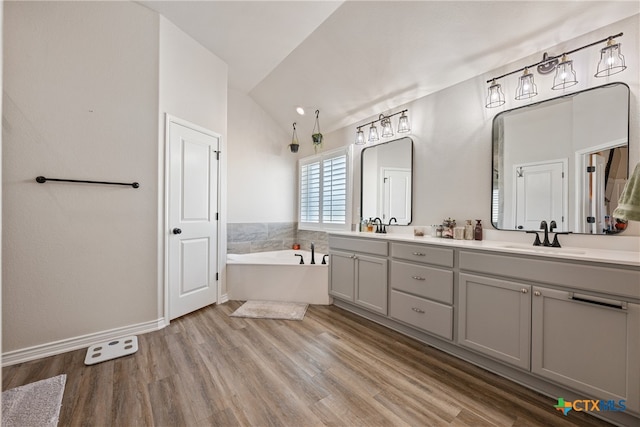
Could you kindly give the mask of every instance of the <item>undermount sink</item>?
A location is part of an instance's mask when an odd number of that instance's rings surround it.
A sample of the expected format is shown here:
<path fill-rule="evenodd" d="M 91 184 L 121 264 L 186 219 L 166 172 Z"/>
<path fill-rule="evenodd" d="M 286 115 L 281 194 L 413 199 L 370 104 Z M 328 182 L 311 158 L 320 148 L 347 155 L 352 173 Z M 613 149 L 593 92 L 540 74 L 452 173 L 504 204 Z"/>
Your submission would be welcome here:
<path fill-rule="evenodd" d="M 535 253 L 556 254 L 569 254 L 576 255 L 585 254 L 585 251 L 563 248 L 539 246 L 530 246 L 518 244 L 510 244 L 508 245 L 504 245 L 503 248 L 514 249 L 520 251 Z"/>

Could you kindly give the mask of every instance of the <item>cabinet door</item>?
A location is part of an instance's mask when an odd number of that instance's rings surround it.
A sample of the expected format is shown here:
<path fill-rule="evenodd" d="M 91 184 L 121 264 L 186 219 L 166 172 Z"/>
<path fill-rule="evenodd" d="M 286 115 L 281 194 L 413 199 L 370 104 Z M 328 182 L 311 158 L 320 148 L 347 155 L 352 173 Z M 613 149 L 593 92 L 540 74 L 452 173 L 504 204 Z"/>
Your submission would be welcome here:
<path fill-rule="evenodd" d="M 329 258 L 329 293 L 334 297 L 353 302 L 354 298 L 355 270 L 354 254 L 350 253 L 335 251 L 331 251 Z"/>
<path fill-rule="evenodd" d="M 458 343 L 464 346 L 497 359 L 528 370 L 530 366 L 530 336 L 531 314 L 530 286 L 514 282 L 467 274 L 459 274 Z"/>
<path fill-rule="evenodd" d="M 355 263 L 356 263 L 355 298 L 356 303 L 370 310 L 386 315 L 387 311 L 388 290 L 387 287 L 387 260 L 380 258 L 356 254 Z"/>
<path fill-rule="evenodd" d="M 640 410 L 640 356 L 639 352 L 640 330 L 640 305 L 582 295 L 540 287 L 534 287 L 532 302 L 532 372 L 578 391 L 583 391 L 593 398 L 608 401 L 626 400 L 626 407 L 637 412 Z"/>

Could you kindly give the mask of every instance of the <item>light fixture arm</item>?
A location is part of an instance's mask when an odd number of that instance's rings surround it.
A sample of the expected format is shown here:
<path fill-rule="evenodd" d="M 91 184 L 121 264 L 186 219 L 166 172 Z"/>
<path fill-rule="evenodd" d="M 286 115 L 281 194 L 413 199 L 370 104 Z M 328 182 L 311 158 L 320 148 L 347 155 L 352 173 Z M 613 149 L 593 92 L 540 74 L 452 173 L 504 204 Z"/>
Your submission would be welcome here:
<path fill-rule="evenodd" d="M 525 66 L 521 68 L 487 80 L 487 83 L 491 83 L 492 81 L 500 79 L 510 75 L 518 73 L 523 71 L 526 69 L 530 69 L 539 65 L 547 63 L 562 57 L 564 55 L 569 55 L 578 51 L 582 50 L 586 48 L 591 47 L 616 38 L 623 37 L 622 31 L 621 33 L 614 35 L 609 36 L 605 38 L 569 51 L 563 53 L 552 57 L 548 57 L 543 59 L 543 60 L 533 64 Z"/>
<path fill-rule="evenodd" d="M 380 114 L 378 119 L 368 123 L 358 126 L 357 127 L 358 131 L 359 130 L 363 127 L 369 126 L 386 119 L 388 119 L 396 115 L 404 113 L 408 111 L 408 109 L 404 109 L 404 110 L 388 115 Z"/>

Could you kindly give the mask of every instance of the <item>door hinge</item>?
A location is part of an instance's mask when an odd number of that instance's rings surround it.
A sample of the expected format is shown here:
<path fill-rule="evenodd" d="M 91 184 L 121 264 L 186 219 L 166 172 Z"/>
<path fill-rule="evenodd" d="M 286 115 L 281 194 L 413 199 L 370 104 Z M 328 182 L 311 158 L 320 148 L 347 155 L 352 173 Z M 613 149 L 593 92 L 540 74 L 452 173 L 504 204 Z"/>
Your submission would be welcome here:
<path fill-rule="evenodd" d="M 219 279 L 219 273 L 216 272 L 215 279 L 217 282 Z"/>
<path fill-rule="evenodd" d="M 216 160 L 220 160 L 220 155 L 221 151 L 216 150 L 212 150 L 214 151 L 215 154 L 216 152 Z"/>
<path fill-rule="evenodd" d="M 594 171 L 596 170 L 595 166 L 587 166 L 587 171 L 585 172 L 590 173 L 596 172 Z"/>
<path fill-rule="evenodd" d="M 215 220 L 218 221 L 219 219 L 219 214 L 217 211 L 215 214 Z"/>

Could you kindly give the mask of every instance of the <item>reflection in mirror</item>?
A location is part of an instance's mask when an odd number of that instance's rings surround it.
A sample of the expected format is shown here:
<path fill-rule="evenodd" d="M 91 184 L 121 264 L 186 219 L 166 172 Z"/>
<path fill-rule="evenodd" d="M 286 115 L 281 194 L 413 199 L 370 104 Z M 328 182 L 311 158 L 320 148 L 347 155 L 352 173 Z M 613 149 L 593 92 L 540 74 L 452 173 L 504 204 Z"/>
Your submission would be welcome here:
<path fill-rule="evenodd" d="M 539 230 L 541 221 L 555 221 L 558 231 L 591 234 L 613 234 L 626 229 L 626 222 L 610 217 L 628 177 L 629 105 L 629 87 L 622 83 L 613 83 L 500 113 L 493 120 L 493 165 L 492 222 L 495 228 L 506 230 Z"/>
<path fill-rule="evenodd" d="M 411 138 L 407 137 L 365 148 L 361 155 L 361 180 L 362 184 L 361 199 L 361 218 L 368 219 L 377 217 L 387 224 L 391 218 L 396 218 L 398 225 L 407 225 L 411 223 L 412 205 L 412 179 L 413 147 Z"/>

